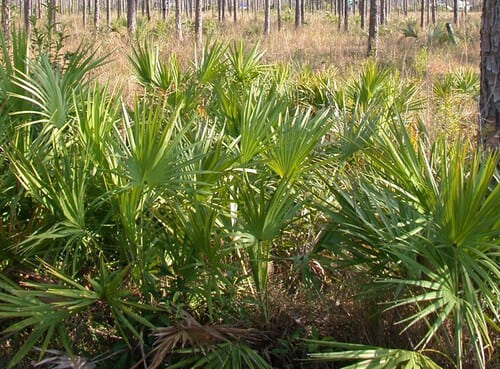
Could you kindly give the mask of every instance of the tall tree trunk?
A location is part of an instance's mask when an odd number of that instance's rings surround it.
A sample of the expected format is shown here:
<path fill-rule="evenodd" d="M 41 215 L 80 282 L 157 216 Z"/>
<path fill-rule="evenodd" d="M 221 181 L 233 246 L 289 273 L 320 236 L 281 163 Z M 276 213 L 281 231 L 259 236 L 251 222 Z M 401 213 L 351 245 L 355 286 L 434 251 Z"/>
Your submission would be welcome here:
<path fill-rule="evenodd" d="M 31 32 L 31 19 L 32 5 L 31 0 L 24 0 L 24 25 L 26 36 L 27 34 L 28 38 Z"/>
<path fill-rule="evenodd" d="M 196 41 L 197 45 L 201 46 L 202 44 L 202 0 L 195 0 L 195 31 Z"/>
<path fill-rule="evenodd" d="M 233 17 L 234 23 L 237 23 L 237 12 L 238 2 L 237 0 L 233 0 Z"/>
<path fill-rule="evenodd" d="M 378 0 L 370 0 L 369 26 L 368 46 L 368 50 L 367 54 L 370 56 L 377 57 L 378 37 L 378 3 L 377 5 Z"/>
<path fill-rule="evenodd" d="M 345 0 L 344 7 L 344 29 L 347 33 L 349 26 L 348 28 L 349 12 L 349 0 Z"/>
<path fill-rule="evenodd" d="M 95 0 L 94 3 L 94 28 L 97 29 L 98 29 L 100 17 L 100 4 L 99 0 Z"/>
<path fill-rule="evenodd" d="M 295 28 L 299 28 L 301 24 L 300 7 L 300 0 L 295 0 Z"/>
<path fill-rule="evenodd" d="M 281 31 L 282 25 L 281 8 L 281 0 L 277 0 L 277 21 L 278 31 Z"/>
<path fill-rule="evenodd" d="M 380 23 L 382 26 L 385 22 L 385 0 L 380 0 Z M 423 1 L 425 0 L 421 0 Z"/>
<path fill-rule="evenodd" d="M 426 0 L 426 24 L 429 25 L 430 23 L 430 12 L 431 4 L 430 0 Z"/>
<path fill-rule="evenodd" d="M 118 0 L 117 3 L 117 14 L 119 20 L 122 16 L 122 0 Z"/>
<path fill-rule="evenodd" d="M 136 0 L 128 0 L 127 5 L 127 28 L 130 35 L 134 34 L 136 30 L 137 20 L 137 5 Z"/>
<path fill-rule="evenodd" d="M 57 9 L 56 0 L 50 0 L 49 6 L 48 7 L 48 11 L 49 25 L 51 29 L 54 27 L 55 27 L 56 21 L 56 13 Z"/>
<path fill-rule="evenodd" d="M 2 31 L 5 38 L 6 39 L 10 38 L 9 37 L 9 33 L 10 13 L 10 0 L 2 0 Z"/>
<path fill-rule="evenodd" d="M 343 0 L 337 0 L 337 4 L 338 18 L 338 28 L 339 32 L 341 28 L 341 24 L 343 13 L 343 4 L 344 4 Z"/>
<path fill-rule="evenodd" d="M 365 28 L 365 11 L 364 13 L 365 0 L 359 0 L 359 6 L 360 22 L 361 29 L 364 30 Z"/>
<path fill-rule="evenodd" d="M 300 13 L 301 17 L 301 24 L 304 24 L 305 22 L 305 0 L 300 0 L 301 5 L 301 9 Z"/>
<path fill-rule="evenodd" d="M 436 18 L 437 4 L 437 0 L 431 0 L 432 2 L 432 22 L 434 26 L 436 23 Z"/>
<path fill-rule="evenodd" d="M 165 20 L 166 20 L 167 14 L 167 0 L 161 0 L 162 14 L 162 19 Z"/>
<path fill-rule="evenodd" d="M 484 145 L 499 148 L 500 148 L 500 15 L 500 1 L 496 0 L 483 0 L 483 9 L 481 27 L 481 60 L 480 67 L 481 71 L 480 94 L 480 122 L 479 126 L 481 139 Z"/>
<path fill-rule="evenodd" d="M 265 14 L 264 29 L 264 33 L 265 35 L 269 35 L 270 33 L 270 0 L 264 0 L 265 4 Z"/>
<path fill-rule="evenodd" d="M 150 0 L 144 0 L 145 2 L 146 14 L 148 21 L 151 21 L 151 13 L 150 4 Z"/>
<path fill-rule="evenodd" d="M 111 13 L 111 7 L 110 0 L 106 0 L 106 26 L 108 30 L 110 29 Z"/>
<path fill-rule="evenodd" d="M 176 31 L 178 39 L 181 40 L 183 39 L 182 30 L 182 26 L 181 11 L 180 7 L 181 3 L 181 0 L 175 0 L 175 9 L 176 27 Z"/>
<path fill-rule="evenodd" d="M 459 20 L 458 17 L 458 0 L 454 0 L 453 5 L 453 21 L 455 25 L 458 25 Z M 484 2 L 486 2 L 485 0 Z M 484 10 L 484 7 L 483 8 Z"/>
<path fill-rule="evenodd" d="M 83 0 L 82 11 L 82 18 L 83 28 L 87 27 L 86 26 L 87 20 L 87 13 L 86 4 L 87 4 L 85 0 Z"/>
<path fill-rule="evenodd" d="M 424 28 L 425 22 L 424 14 L 425 8 L 425 0 L 421 0 L 421 5 L 420 20 L 420 24 L 421 28 Z"/>

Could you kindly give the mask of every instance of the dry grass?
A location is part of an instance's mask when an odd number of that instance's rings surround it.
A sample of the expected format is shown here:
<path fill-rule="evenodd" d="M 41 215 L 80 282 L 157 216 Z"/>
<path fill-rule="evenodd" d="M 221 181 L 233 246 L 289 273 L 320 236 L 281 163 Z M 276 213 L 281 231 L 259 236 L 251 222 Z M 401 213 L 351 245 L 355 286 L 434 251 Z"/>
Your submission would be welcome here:
<path fill-rule="evenodd" d="M 338 77 L 343 78 L 355 74 L 366 59 L 367 33 L 359 28 L 359 16 L 351 17 L 350 32 L 338 28 L 338 20 L 327 12 L 320 12 L 306 15 L 306 24 L 297 31 L 293 25 L 293 14 L 285 10 L 283 15 L 284 23 L 282 31 L 278 33 L 276 21 L 272 25 L 272 34 L 265 38 L 262 33 L 263 15 L 244 12 L 240 14 L 236 25 L 229 16 L 225 23 L 219 23 L 215 14 L 208 12 L 204 14 L 204 41 L 217 40 L 227 42 L 242 40 L 250 47 L 258 42 L 265 51 L 264 63 L 288 63 L 297 74 L 305 70 L 316 72 L 334 68 Z M 428 102 L 421 118 L 430 129 L 449 130 L 448 125 L 443 123 L 443 114 L 436 114 L 442 101 L 436 101 L 432 93 L 432 84 L 435 79 L 460 68 L 470 68 L 478 73 L 479 59 L 479 35 L 480 13 L 470 13 L 468 19 L 456 30 L 459 46 L 430 42 L 427 35 L 433 26 L 423 30 L 417 26 L 418 38 L 404 38 L 401 31 L 407 20 L 413 20 L 418 24 L 418 13 L 411 13 L 408 18 L 394 13 L 390 16 L 389 24 L 381 27 L 380 34 L 378 62 L 398 72 L 401 78 L 418 82 L 421 86 L 420 93 Z M 83 29 L 80 16 L 60 16 L 60 21 L 68 38 L 66 44 L 68 49 L 75 49 L 83 40 L 98 47 L 98 54 L 110 56 L 109 63 L 97 70 L 98 81 L 102 84 L 108 83 L 121 91 L 124 99 L 129 101 L 139 87 L 133 78 L 128 59 L 133 42 L 127 33 L 125 19 L 118 20 L 114 14 L 111 30 L 101 28 L 97 33 L 90 23 Z M 195 50 L 193 35 L 193 19 L 184 18 L 183 25 L 184 40 L 180 42 L 176 38 L 173 14 L 169 15 L 166 22 L 159 18 L 159 14 L 155 14 L 156 18 L 149 22 L 139 15 L 137 40 L 153 39 L 160 49 L 161 55 L 166 58 L 175 53 L 182 67 L 190 63 L 201 50 Z M 469 135 L 468 127 L 475 126 L 477 106 L 473 100 L 469 99 L 456 106 L 452 119 L 455 133 Z M 441 25 L 451 20 L 453 13 L 440 13 L 438 19 Z"/>
<path fill-rule="evenodd" d="M 291 63 L 301 68 L 307 67 L 317 71 L 333 65 L 343 72 L 354 70 L 365 60 L 366 44 L 366 32 L 361 30 L 355 18 L 348 33 L 338 29 L 337 21 L 325 13 L 308 14 L 305 25 L 296 32 L 291 19 L 287 20 L 282 31 L 278 33 L 276 24 L 273 24 L 271 36 L 267 37 L 262 36 L 262 27 L 263 21 L 260 16 L 256 19 L 252 14 L 241 13 L 237 25 L 228 19 L 224 24 L 219 24 L 209 11 L 205 16 L 205 40 L 216 39 L 229 42 L 233 40 L 243 39 L 250 45 L 259 42 L 266 51 L 265 61 L 272 63 Z M 130 53 L 131 42 L 123 22 L 118 26 L 116 20 L 110 32 L 101 31 L 96 34 L 90 24 L 83 30 L 80 17 L 66 17 L 61 20 L 70 36 L 69 47 L 75 47 L 83 38 L 99 44 L 102 52 L 111 53 L 112 63 L 102 70 L 100 79 L 128 83 L 130 74 L 127 57 Z M 473 12 L 467 22 L 467 36 L 464 28 L 457 31 L 460 41 L 460 46 L 428 46 L 428 59 L 425 67 L 428 76 L 443 74 L 459 67 L 470 66 L 477 69 L 479 64 L 479 14 Z M 381 28 L 379 60 L 398 69 L 403 77 L 415 77 L 415 61 L 423 48 L 427 48 L 425 32 L 419 29 L 419 39 L 404 39 L 400 31 L 404 23 L 404 17 L 394 14 L 388 25 Z M 173 19 L 171 15 L 165 23 L 159 19 L 154 20 L 148 25 L 144 19 L 139 19 L 139 38 L 153 38 L 157 40 L 164 55 L 175 53 L 181 62 L 185 63 L 196 55 L 192 35 L 192 20 L 184 19 L 184 42 L 176 41 Z M 451 21 L 451 13 L 442 13 L 438 22 Z M 417 18 L 415 13 L 408 18 Z"/>

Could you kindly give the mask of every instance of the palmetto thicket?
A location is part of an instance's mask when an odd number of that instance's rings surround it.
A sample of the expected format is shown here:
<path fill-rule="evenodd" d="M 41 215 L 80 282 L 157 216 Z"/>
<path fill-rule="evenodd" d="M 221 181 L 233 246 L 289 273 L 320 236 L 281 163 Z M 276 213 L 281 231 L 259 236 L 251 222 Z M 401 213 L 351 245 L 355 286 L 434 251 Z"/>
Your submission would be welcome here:
<path fill-rule="evenodd" d="M 242 44 L 207 44 L 201 56 L 182 69 L 174 56 L 163 58 L 153 43 L 136 44 L 129 60 L 140 91 L 131 102 L 122 100 L 119 87 L 95 83 L 95 69 L 107 62 L 83 45 L 65 58 L 36 49 L 28 53 L 28 42 L 22 32 L 12 33 L 10 50 L 2 40 L 0 79 L 0 212 L 0 325 L 6 340 L 16 347 L 9 361 L 12 368 L 27 355 L 65 366 L 73 359 L 92 367 L 99 364 L 83 357 L 78 321 L 85 321 L 89 330 L 104 324 L 124 367 L 148 363 L 155 367 L 169 363 L 170 367 L 255 368 L 281 367 L 274 354 L 269 355 L 269 294 L 273 265 L 291 263 L 294 236 L 300 235 L 310 247 L 300 256 L 299 273 L 310 273 L 310 262 L 363 275 L 367 292 L 363 294 L 373 310 L 398 310 L 401 330 L 416 333 L 405 349 L 325 343 L 341 351 L 315 353 L 296 366 L 319 360 L 364 360 L 357 367 L 387 367 L 438 368 L 436 362 L 483 366 L 494 360 L 494 335 L 498 333 L 499 225 L 500 190 L 497 184 L 498 155 L 481 152 L 468 143 L 429 139 L 418 121 L 418 87 L 369 62 L 357 76 L 340 79 L 327 72 L 317 76 L 297 75 L 282 65 L 264 65 L 259 48 L 245 49 Z M 445 355 L 428 357 L 433 348 Z"/>

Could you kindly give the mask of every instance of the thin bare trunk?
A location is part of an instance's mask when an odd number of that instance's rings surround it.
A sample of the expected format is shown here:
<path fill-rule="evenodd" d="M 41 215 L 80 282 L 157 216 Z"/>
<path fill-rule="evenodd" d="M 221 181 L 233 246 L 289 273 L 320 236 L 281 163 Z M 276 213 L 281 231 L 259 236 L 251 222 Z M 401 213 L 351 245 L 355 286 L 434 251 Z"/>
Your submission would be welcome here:
<path fill-rule="evenodd" d="M 137 20 L 137 5 L 136 0 L 128 0 L 127 7 L 127 26 L 129 34 L 132 35 L 134 34 L 136 30 Z"/>
<path fill-rule="evenodd" d="M 94 3 L 94 28 L 97 29 L 98 29 L 100 17 L 100 4 L 99 0 L 95 0 Z"/>
<path fill-rule="evenodd" d="M 181 40 L 183 39 L 182 30 L 181 7 L 180 9 L 181 4 L 181 0 L 175 0 L 175 4 L 176 10 L 175 9 L 176 25 L 176 31 L 178 39 Z"/>
<path fill-rule="evenodd" d="M 344 7 L 344 30 L 347 32 L 349 28 L 348 24 L 349 18 L 349 0 L 345 0 Z"/>
<path fill-rule="evenodd" d="M 150 4 L 150 0 L 144 0 L 145 2 L 146 14 L 148 21 L 151 21 L 151 13 Z"/>
<path fill-rule="evenodd" d="M 368 49 L 368 53 L 367 51 L 368 56 L 377 57 L 378 37 L 378 3 L 377 5 L 378 0 L 370 0 L 369 26 Z"/>
<path fill-rule="evenodd" d="M 301 6 L 300 14 L 301 18 L 301 24 L 304 24 L 305 22 L 305 0 L 300 0 Z"/>
<path fill-rule="evenodd" d="M 480 67 L 481 71 L 480 92 L 480 114 L 479 135 L 482 141 L 486 146 L 491 147 L 500 148 L 500 30 L 500 1 L 496 0 L 483 0 L 483 8 L 481 28 L 481 60 Z"/>
<path fill-rule="evenodd" d="M 458 8 L 458 0 L 454 0 L 453 5 L 453 21 L 455 25 L 458 25 L 459 21 Z M 486 2 L 485 0 L 484 2 Z M 484 7 L 483 8 L 484 10 Z"/>
<path fill-rule="evenodd" d="M 196 41 L 197 45 L 201 46 L 202 42 L 202 0 L 195 0 L 195 31 Z"/>
<path fill-rule="evenodd" d="M 31 19 L 32 5 L 31 0 L 24 0 L 24 26 L 26 34 L 27 35 L 29 36 L 31 32 Z"/>
<path fill-rule="evenodd" d="M 431 4 L 430 0 L 426 0 L 426 24 L 430 24 L 430 12 Z"/>
<path fill-rule="evenodd" d="M 301 25 L 300 7 L 300 0 L 295 0 L 295 28 L 299 28 Z"/>
<path fill-rule="evenodd" d="M 265 12 L 264 31 L 264 35 L 269 35 L 270 33 L 270 0 L 264 0 L 265 4 Z"/>
<path fill-rule="evenodd" d="M 424 12 L 425 8 L 425 1 L 423 0 L 421 0 L 421 5 L 420 20 L 420 24 L 421 28 L 424 28 L 425 24 Z"/>
<path fill-rule="evenodd" d="M 277 0 L 277 21 L 278 31 L 281 31 L 282 26 L 281 9 L 281 0 Z"/>
<path fill-rule="evenodd" d="M 435 26 L 436 23 L 436 21 L 437 1 L 435 0 L 431 0 L 432 2 L 432 22 Z"/>
<path fill-rule="evenodd" d="M 10 38 L 9 37 L 9 33 L 10 13 L 10 0 L 2 0 L 2 31 L 5 38 L 6 39 Z"/>
<path fill-rule="evenodd" d="M 360 23 L 361 29 L 364 30 L 365 28 L 365 11 L 364 13 L 365 0 L 359 0 L 359 5 Z"/>
<path fill-rule="evenodd" d="M 83 14 L 82 18 L 83 28 L 87 27 L 86 26 L 87 20 L 87 13 L 86 4 L 87 4 L 85 0 L 83 2 L 83 10 L 82 8 Z"/>
<path fill-rule="evenodd" d="M 380 0 L 380 23 L 382 26 L 385 22 L 385 0 Z"/>
<path fill-rule="evenodd" d="M 57 9 L 56 0 L 50 0 L 50 2 L 48 8 L 48 12 L 49 24 L 50 28 L 51 28 L 55 27 L 56 21 L 56 13 Z"/>
<path fill-rule="evenodd" d="M 106 25 L 107 29 L 110 29 L 111 13 L 111 7 L 110 0 L 106 0 Z"/>

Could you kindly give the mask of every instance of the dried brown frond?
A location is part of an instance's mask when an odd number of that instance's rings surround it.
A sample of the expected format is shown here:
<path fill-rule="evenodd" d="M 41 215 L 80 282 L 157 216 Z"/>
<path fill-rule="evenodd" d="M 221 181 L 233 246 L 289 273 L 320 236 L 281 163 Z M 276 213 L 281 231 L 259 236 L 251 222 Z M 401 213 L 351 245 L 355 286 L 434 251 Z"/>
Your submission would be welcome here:
<path fill-rule="evenodd" d="M 147 355 L 154 355 L 153 359 L 148 369 L 154 369 L 160 366 L 167 355 L 177 348 L 190 347 L 194 349 L 199 349 L 203 351 L 213 345 L 222 341 L 230 342 L 233 341 L 245 341 L 249 343 L 256 343 L 262 340 L 264 336 L 263 333 L 250 329 L 246 329 L 222 325 L 203 325 L 196 321 L 192 316 L 185 312 L 185 319 L 174 326 L 168 327 L 160 327 L 155 329 L 153 334 L 156 338 L 153 350 Z"/>

